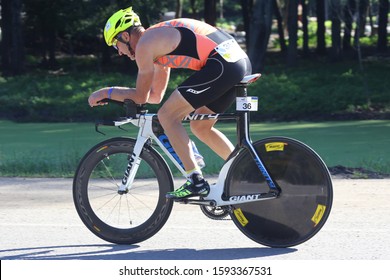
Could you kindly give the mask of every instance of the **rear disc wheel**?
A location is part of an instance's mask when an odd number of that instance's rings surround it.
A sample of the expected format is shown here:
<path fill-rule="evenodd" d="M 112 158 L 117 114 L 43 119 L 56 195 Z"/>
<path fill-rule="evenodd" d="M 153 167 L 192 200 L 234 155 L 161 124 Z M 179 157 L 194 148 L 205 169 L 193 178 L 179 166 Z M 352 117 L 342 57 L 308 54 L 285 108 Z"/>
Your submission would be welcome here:
<path fill-rule="evenodd" d="M 232 219 L 238 228 L 247 236 L 260 244 L 272 247 L 289 247 L 297 245 L 306 241 L 318 233 L 326 221 L 331 210 L 333 195 L 331 178 L 328 169 L 320 157 L 308 146 L 296 140 L 283 137 L 272 137 L 255 142 L 253 145 L 273 179 L 281 188 L 280 197 L 273 199 L 233 205 L 233 210 L 231 214 Z M 268 185 L 248 151 L 244 149 L 236 158 L 232 164 L 226 180 L 228 188 L 227 192 L 229 196 L 260 193 L 269 191 Z"/>

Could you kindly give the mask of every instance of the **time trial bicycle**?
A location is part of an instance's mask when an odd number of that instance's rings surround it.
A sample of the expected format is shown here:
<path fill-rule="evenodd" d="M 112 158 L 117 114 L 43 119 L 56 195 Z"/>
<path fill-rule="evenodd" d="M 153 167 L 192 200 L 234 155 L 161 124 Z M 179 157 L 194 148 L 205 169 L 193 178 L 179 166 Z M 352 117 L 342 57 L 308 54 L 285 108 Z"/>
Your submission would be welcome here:
<path fill-rule="evenodd" d="M 257 111 L 257 97 L 247 96 L 247 86 L 259 78 L 261 74 L 254 74 L 245 77 L 236 87 L 236 112 L 217 114 L 191 114 L 182 121 L 223 120 L 235 120 L 237 124 L 237 143 L 235 149 L 223 164 L 216 183 L 210 185 L 210 192 L 206 197 L 179 199 L 175 201 L 186 204 L 198 205 L 209 218 L 218 219 L 229 215 L 240 231 L 259 244 L 271 247 L 290 247 L 303 243 L 319 232 L 330 214 L 333 199 L 332 182 L 328 169 L 318 154 L 304 143 L 287 137 L 272 137 L 252 142 L 249 131 L 250 111 Z M 97 236 L 106 241 L 119 244 L 132 244 L 141 242 L 151 237 L 161 229 L 170 215 L 174 201 L 166 198 L 164 194 L 174 190 L 174 182 L 171 170 L 166 160 L 170 160 L 185 177 L 186 173 L 181 162 L 170 143 L 156 115 L 148 113 L 142 105 L 138 105 L 129 99 L 122 103 L 126 111 L 126 116 L 117 120 L 96 123 L 97 131 L 99 125 L 123 126 L 129 123 L 140 128 L 136 138 L 116 137 L 101 142 L 89 150 L 81 160 L 74 176 L 73 189 L 73 198 L 79 216 L 88 229 Z M 101 102 L 115 102 L 107 99 Z"/>

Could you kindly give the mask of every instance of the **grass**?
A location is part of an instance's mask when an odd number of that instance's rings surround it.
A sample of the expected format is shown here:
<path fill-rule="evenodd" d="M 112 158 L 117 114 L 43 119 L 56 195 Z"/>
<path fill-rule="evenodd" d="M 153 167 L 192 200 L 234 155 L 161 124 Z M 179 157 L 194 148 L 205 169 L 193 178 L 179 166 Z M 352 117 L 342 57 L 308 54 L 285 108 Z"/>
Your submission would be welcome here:
<path fill-rule="evenodd" d="M 96 133 L 92 123 L 16 123 L 9 121 L 0 121 L 0 176 L 43 177 L 72 177 L 80 159 L 93 145 L 110 137 L 128 135 L 135 135 L 136 129 L 129 126 L 128 133 L 115 128 L 107 127 L 101 127 L 106 136 Z M 349 167 L 363 167 L 373 171 L 390 174 L 390 121 L 386 120 L 369 120 L 365 121 L 325 122 L 316 123 L 306 122 L 256 123 L 251 125 L 252 140 L 260 139 L 271 136 L 285 136 L 298 139 L 312 147 L 323 159 L 328 166 L 342 165 Z M 206 162 L 205 173 L 210 174 L 217 174 L 222 163 L 221 159 L 217 158 L 204 144 L 194 139 Z M 236 130 L 235 125 L 228 123 L 221 124 L 217 125 L 234 143 Z"/>
<path fill-rule="evenodd" d="M 390 120 L 367 120 L 363 121 L 324 122 L 320 123 L 281 123 L 267 124 L 267 126 L 272 125 L 274 127 L 266 127 L 266 133 L 260 132 L 262 124 L 253 124 L 253 139 L 274 135 L 281 135 L 295 138 L 311 146 L 323 159 L 328 166 L 332 166 L 341 165 L 349 167 L 363 167 L 373 171 L 390 174 L 390 160 L 388 156 L 390 153 Z"/>

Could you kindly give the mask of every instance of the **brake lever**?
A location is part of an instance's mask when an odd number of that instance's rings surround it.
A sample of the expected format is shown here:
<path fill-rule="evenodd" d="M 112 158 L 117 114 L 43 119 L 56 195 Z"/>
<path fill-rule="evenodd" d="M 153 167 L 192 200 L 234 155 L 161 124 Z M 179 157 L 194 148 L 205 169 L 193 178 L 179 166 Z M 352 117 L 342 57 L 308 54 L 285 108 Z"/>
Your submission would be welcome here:
<path fill-rule="evenodd" d="M 96 123 L 95 124 L 95 132 L 97 132 L 105 136 L 106 136 L 106 134 L 100 131 L 99 128 L 100 124 Z"/>
<path fill-rule="evenodd" d="M 110 126 L 115 126 L 114 122 L 112 121 L 106 121 L 102 120 L 100 121 L 96 121 L 95 124 L 95 131 L 103 135 L 107 135 L 106 134 L 99 130 L 99 126 L 101 125 Z"/>
<path fill-rule="evenodd" d="M 129 131 L 123 128 L 121 127 L 123 126 L 118 126 L 118 128 L 126 132 L 127 132 Z"/>

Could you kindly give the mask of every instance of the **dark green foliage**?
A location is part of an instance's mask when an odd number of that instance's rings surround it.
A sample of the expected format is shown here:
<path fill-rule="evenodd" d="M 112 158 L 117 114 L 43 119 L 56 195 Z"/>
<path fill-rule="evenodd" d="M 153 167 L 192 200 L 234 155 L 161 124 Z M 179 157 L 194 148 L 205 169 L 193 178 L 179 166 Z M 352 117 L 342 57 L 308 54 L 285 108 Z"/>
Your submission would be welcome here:
<path fill-rule="evenodd" d="M 343 61 L 339 63 L 318 63 L 307 62 L 299 67 L 285 69 L 275 66 L 265 70 L 262 78 L 248 90 L 251 95 L 255 94 L 259 96 L 259 113 L 254 116 L 254 120 L 268 119 L 285 120 L 304 119 L 308 120 L 319 119 L 336 119 L 341 117 L 356 118 L 370 117 L 374 115 L 379 118 L 389 117 L 390 109 L 390 64 L 385 65 L 374 61 L 365 61 L 365 73 L 360 72 L 355 63 Z"/>
<path fill-rule="evenodd" d="M 249 94 L 259 96 L 259 111 L 251 117 L 255 121 L 266 120 L 294 120 L 333 119 L 342 117 L 355 118 L 361 118 L 365 115 L 369 117 L 383 118 L 389 115 L 390 107 L 390 63 L 366 60 L 364 64 L 365 70 L 363 74 L 358 68 L 356 63 L 345 61 L 338 63 L 329 63 L 317 61 L 307 61 L 295 68 L 286 68 L 277 64 L 264 70 L 262 77 L 253 85 L 249 89 Z M 88 121 L 100 118 L 115 116 L 123 112 L 120 108 L 114 105 L 91 109 L 87 102 L 88 96 L 94 91 L 100 88 L 110 86 L 127 86 L 131 87 L 135 85 L 135 75 L 116 73 L 101 74 L 93 72 L 84 72 L 80 73 L 71 73 L 59 75 L 38 73 L 0 80 L 0 118 L 21 121 Z M 189 75 L 189 71 L 172 70 L 172 75 L 166 98 L 179 83 Z M 149 106 L 149 111 L 156 111 L 159 106 Z"/>

